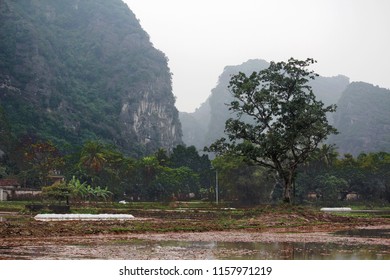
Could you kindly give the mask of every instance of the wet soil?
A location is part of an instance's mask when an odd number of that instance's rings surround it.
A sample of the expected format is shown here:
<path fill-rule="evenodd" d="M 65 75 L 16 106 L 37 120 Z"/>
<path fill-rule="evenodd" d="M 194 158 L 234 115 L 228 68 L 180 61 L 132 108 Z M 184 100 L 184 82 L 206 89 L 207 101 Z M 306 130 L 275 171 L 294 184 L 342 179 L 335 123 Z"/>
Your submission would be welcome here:
<path fill-rule="evenodd" d="M 218 242 L 223 243 L 270 243 L 287 244 L 332 243 L 341 246 L 354 246 L 351 250 L 360 246 L 370 246 L 374 248 L 384 248 L 384 254 L 390 256 L 390 239 L 385 236 L 365 235 L 367 236 L 333 234 L 340 231 L 373 230 L 390 230 L 390 218 L 373 217 L 365 218 L 341 216 L 302 209 L 294 211 L 279 210 L 275 211 L 240 212 L 186 211 L 144 211 L 137 213 L 136 219 L 129 221 L 75 221 L 41 222 L 27 216 L 20 220 L 7 220 L 0 223 L 0 259 L 199 259 L 230 258 L 228 256 L 249 254 L 247 249 L 235 249 L 232 255 L 232 250 L 222 246 L 214 248 Z M 184 246 L 179 246 L 175 243 L 167 244 L 167 242 L 189 242 L 195 245 L 188 249 Z"/>

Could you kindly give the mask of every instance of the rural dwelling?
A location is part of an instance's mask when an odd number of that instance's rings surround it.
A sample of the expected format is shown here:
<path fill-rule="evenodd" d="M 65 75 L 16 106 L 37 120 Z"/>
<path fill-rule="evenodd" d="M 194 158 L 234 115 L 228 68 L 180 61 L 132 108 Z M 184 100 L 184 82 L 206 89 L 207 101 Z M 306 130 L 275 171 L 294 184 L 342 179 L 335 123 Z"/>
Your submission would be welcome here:
<path fill-rule="evenodd" d="M 25 188 L 21 188 L 20 184 L 19 184 L 18 180 L 14 179 L 0 179 L 0 201 L 4 201 L 23 198 L 28 197 L 34 197 L 41 194 L 40 190 L 29 189 Z"/>
<path fill-rule="evenodd" d="M 359 198 L 359 194 L 355 192 L 349 192 L 351 193 L 347 193 L 346 198 L 346 200 L 350 201 L 353 200 L 358 200 Z"/>
<path fill-rule="evenodd" d="M 358 193 L 351 191 L 353 192 L 349 192 L 347 191 L 345 192 L 340 192 L 339 199 L 345 201 L 345 200 L 348 201 L 355 201 L 360 199 L 360 195 Z"/>
<path fill-rule="evenodd" d="M 61 176 L 61 172 L 57 170 L 53 170 L 49 172 L 48 179 L 49 180 L 48 185 L 50 185 L 61 182 L 65 180 L 65 178 L 62 174 Z"/>
<path fill-rule="evenodd" d="M 307 199 L 310 200 L 317 200 L 321 198 L 322 196 L 322 195 L 316 192 L 312 192 L 314 191 L 310 192 L 307 195 Z"/>
<path fill-rule="evenodd" d="M 0 201 L 5 201 L 9 199 L 12 195 L 13 192 L 18 188 L 20 188 L 20 186 L 19 182 L 15 179 L 0 179 Z"/>

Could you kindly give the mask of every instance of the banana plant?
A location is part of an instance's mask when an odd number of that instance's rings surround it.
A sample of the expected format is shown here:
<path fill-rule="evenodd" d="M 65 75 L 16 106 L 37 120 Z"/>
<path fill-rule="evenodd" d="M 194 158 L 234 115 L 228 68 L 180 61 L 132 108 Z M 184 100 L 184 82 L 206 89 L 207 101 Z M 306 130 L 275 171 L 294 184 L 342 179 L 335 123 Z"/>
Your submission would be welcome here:
<path fill-rule="evenodd" d="M 112 195 L 112 192 L 108 190 L 108 188 L 107 187 L 103 188 L 99 186 L 95 188 L 94 189 L 94 195 L 96 199 L 102 198 L 104 201 L 108 200 L 106 199 Z"/>
<path fill-rule="evenodd" d="M 68 186 L 69 186 L 73 195 L 76 199 L 80 199 L 85 200 L 85 199 L 88 195 L 88 189 L 91 187 L 85 182 L 81 183 L 80 180 L 73 176 L 71 180 L 68 182 Z"/>

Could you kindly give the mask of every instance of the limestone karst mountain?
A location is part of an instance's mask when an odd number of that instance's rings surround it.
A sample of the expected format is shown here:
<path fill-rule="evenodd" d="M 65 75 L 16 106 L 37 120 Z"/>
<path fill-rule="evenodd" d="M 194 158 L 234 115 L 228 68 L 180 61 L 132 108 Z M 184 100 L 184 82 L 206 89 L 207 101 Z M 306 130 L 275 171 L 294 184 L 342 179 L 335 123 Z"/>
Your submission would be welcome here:
<path fill-rule="evenodd" d="M 335 144 L 340 155 L 348 153 L 356 156 L 362 153 L 377 152 L 381 151 L 390 152 L 390 90 L 362 82 L 350 82 L 348 77 L 340 75 L 333 77 L 318 77 L 310 83 L 314 92 L 319 100 L 323 101 L 325 105 L 337 104 L 337 111 L 328 117 L 330 122 L 337 128 L 339 134 L 333 135 L 327 140 L 327 144 Z M 231 76 L 240 72 L 248 74 L 268 67 L 268 62 L 261 60 L 250 60 L 240 65 L 226 67 L 220 77 L 217 85 L 211 92 L 210 97 L 193 113 L 180 113 L 183 130 L 183 140 L 188 145 L 195 145 L 200 151 L 204 146 L 208 146 L 216 140 L 224 136 L 225 121 L 232 116 L 227 107 L 232 99 L 228 86 Z"/>
<path fill-rule="evenodd" d="M 374 152 L 390 152 L 390 90 L 362 82 L 352 82 L 345 90 L 337 103 L 338 108 L 334 116 L 334 124 L 340 133 L 330 137 L 329 142 L 337 145 L 339 154 L 343 154 L 348 153 L 356 156 L 363 152 L 365 153 Z"/>
<path fill-rule="evenodd" d="M 17 139 L 26 134 L 49 140 L 60 146 L 79 144 L 89 139 L 98 139 L 117 145 L 123 152 L 140 155 L 153 151 L 161 147 L 169 149 L 181 143 L 181 127 L 171 85 L 171 75 L 165 54 L 153 47 L 148 35 L 142 28 L 132 11 L 120 0 L 50 0 L 21 1 L 4 0 L 0 2 L 0 102 L 1 122 L 7 122 L 13 137 Z"/>
<path fill-rule="evenodd" d="M 266 60 L 254 59 L 246 62 L 240 65 L 234 66 L 227 66 L 219 78 L 217 86 L 212 90 L 210 95 L 206 101 L 193 113 L 180 113 L 180 118 L 182 123 L 183 133 L 183 141 L 188 145 L 195 145 L 200 151 L 204 146 L 208 146 L 216 140 L 224 136 L 224 129 L 226 120 L 232 117 L 227 105 L 232 101 L 232 96 L 228 89 L 228 86 L 231 76 L 242 72 L 248 75 L 255 71 L 259 71 L 268 67 L 269 63 Z M 342 93 L 349 83 L 349 79 L 344 76 L 341 75 L 333 77 L 324 77 L 320 76 L 310 82 L 314 92 L 318 99 L 322 100 L 326 105 L 335 104 L 339 99 Z"/>

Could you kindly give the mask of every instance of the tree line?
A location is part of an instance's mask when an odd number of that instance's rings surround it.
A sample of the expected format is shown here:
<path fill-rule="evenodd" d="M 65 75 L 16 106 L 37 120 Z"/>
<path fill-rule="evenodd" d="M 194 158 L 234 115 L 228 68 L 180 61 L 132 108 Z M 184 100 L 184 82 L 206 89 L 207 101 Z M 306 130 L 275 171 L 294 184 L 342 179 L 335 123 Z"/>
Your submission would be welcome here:
<path fill-rule="evenodd" d="M 195 147 L 177 146 L 170 154 L 162 148 L 150 155 L 138 159 L 126 156 L 111 145 L 107 145 L 99 141 L 88 141 L 84 145 L 66 153 L 62 152 L 52 143 L 43 141 L 24 140 L 13 153 L 2 157 L 0 164 L 0 178 L 17 178 L 23 186 L 42 190 L 56 200 L 72 200 L 76 202 L 87 200 L 165 201 L 195 199 L 215 200 L 215 182 L 218 178 L 220 199 L 224 201 L 235 202 L 241 205 L 255 205 L 265 203 L 277 203 L 283 201 L 283 183 L 275 171 L 248 162 L 247 158 L 227 154 L 218 156 L 211 161 L 207 155 L 200 155 Z M 375 202 L 390 202 L 390 154 L 383 152 L 364 154 L 354 157 L 349 154 L 340 156 L 334 146 L 323 145 L 312 153 L 307 162 L 299 167 L 293 186 L 294 203 L 303 203 L 312 202 L 337 204 L 348 199 L 348 194 L 355 194 L 354 199 Z M 53 178 L 60 174 L 65 178 L 62 182 L 53 183 Z"/>
<path fill-rule="evenodd" d="M 74 197 L 81 198 L 83 193 L 92 195 L 101 193 L 103 198 L 107 197 L 103 190 L 109 191 L 111 198 L 115 200 L 141 201 L 164 201 L 174 199 L 186 199 L 190 196 L 200 198 L 202 193 L 211 186 L 211 163 L 207 155 L 199 155 L 195 147 L 177 146 L 169 154 L 165 149 L 160 149 L 153 154 L 139 158 L 130 157 L 125 155 L 112 145 L 105 144 L 100 141 L 87 141 L 80 147 L 73 147 L 66 152 L 61 152 L 52 142 L 28 138 L 24 138 L 12 154 L 1 157 L 0 178 L 16 177 L 23 186 L 38 189 L 44 187 L 44 191 L 51 191 L 55 197 L 63 187 L 62 193 L 72 190 L 79 194 Z M 65 183 L 58 185 L 53 189 L 53 180 L 62 176 Z"/>
<path fill-rule="evenodd" d="M 226 122 L 225 131 L 228 139 L 221 138 L 204 150 L 216 153 L 216 158 L 211 162 L 206 154 L 200 155 L 195 147 L 178 146 L 170 152 L 160 149 L 153 154 L 136 159 L 122 154 L 116 147 L 97 141 L 87 141 L 80 147 L 70 147 L 67 153 L 61 153 L 53 143 L 25 137 L 8 157 L 3 156 L 0 168 L 0 177 L 16 175 L 24 185 L 37 187 L 50 186 L 53 171 L 61 170 L 67 183 L 57 187 L 70 189 L 75 194 L 89 193 L 96 196 L 110 193 L 113 199 L 160 201 L 190 198 L 212 198 L 215 194 L 215 186 L 217 178 L 220 184 L 219 198 L 244 204 L 253 204 L 283 201 L 287 203 L 300 203 L 312 199 L 326 203 L 346 200 L 352 193 L 356 199 L 390 201 L 390 154 L 383 152 L 362 154 L 355 158 L 351 155 L 338 156 L 335 147 L 323 144 L 329 135 L 338 131 L 328 123 L 327 113 L 336 111 L 334 105 L 325 107 L 323 103 L 317 100 L 308 82 L 319 75 L 307 69 L 315 62 L 312 58 L 302 61 L 291 58 L 288 62 L 271 62 L 269 68 L 258 72 L 253 72 L 250 76 L 240 73 L 232 77 L 229 87 L 234 98 L 229 107 L 233 117 Z M 84 190 L 77 191 L 76 185 L 82 185 Z M 252 118 L 252 122 L 245 121 Z"/>

